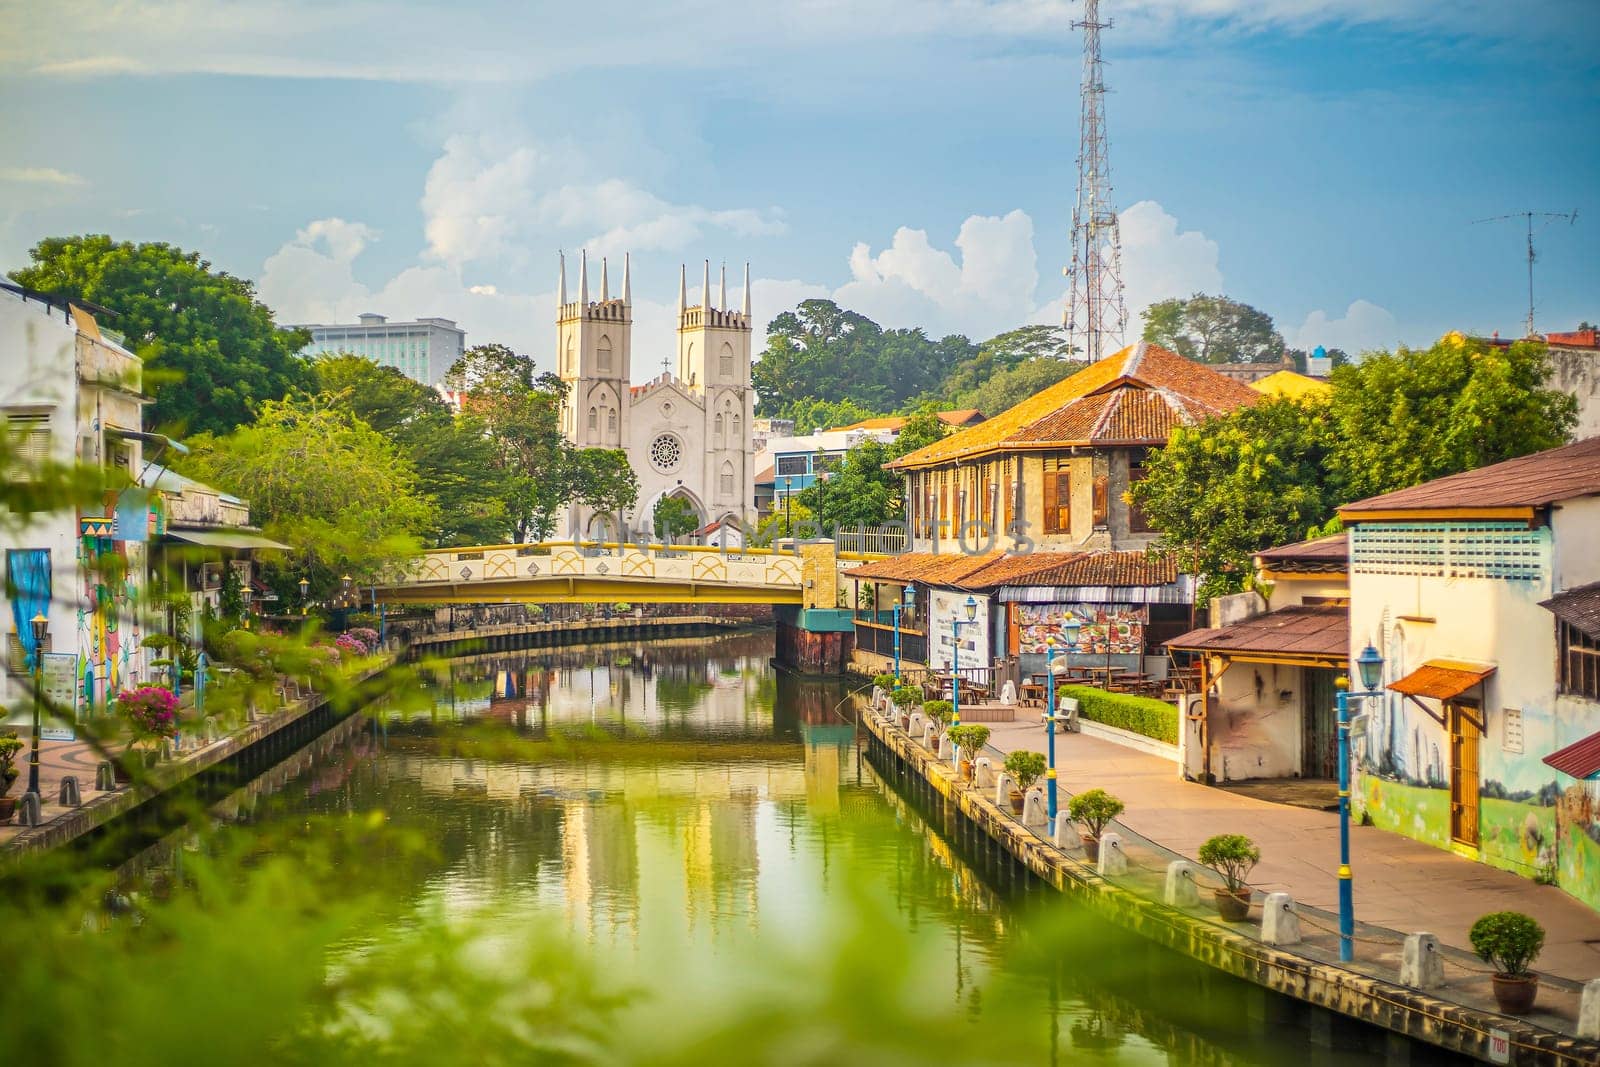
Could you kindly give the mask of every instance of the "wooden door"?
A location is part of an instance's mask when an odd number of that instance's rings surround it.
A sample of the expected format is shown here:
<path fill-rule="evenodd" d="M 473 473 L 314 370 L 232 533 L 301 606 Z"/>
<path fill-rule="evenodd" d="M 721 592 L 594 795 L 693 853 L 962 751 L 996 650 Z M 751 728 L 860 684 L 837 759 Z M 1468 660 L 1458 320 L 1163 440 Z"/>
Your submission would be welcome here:
<path fill-rule="evenodd" d="M 1446 705 L 1450 727 L 1451 775 L 1451 837 L 1458 843 L 1475 847 L 1479 844 L 1479 745 L 1481 733 L 1478 723 L 1479 709 L 1465 704 L 1451 703 Z"/>
<path fill-rule="evenodd" d="M 1302 735 L 1303 739 L 1301 773 L 1302 777 L 1328 779 L 1337 778 L 1338 746 L 1337 719 L 1337 692 L 1334 682 L 1338 672 L 1333 669 L 1303 668 L 1304 686 L 1304 701 Z"/>

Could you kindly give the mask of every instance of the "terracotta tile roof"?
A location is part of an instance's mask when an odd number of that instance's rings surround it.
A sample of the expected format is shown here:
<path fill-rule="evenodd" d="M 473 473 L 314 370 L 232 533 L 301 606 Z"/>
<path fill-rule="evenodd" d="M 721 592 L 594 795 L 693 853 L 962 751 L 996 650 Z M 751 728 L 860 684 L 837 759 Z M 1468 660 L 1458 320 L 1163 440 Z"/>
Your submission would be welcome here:
<path fill-rule="evenodd" d="M 1544 763 L 1561 772 L 1580 779 L 1587 779 L 1600 773 L 1600 733 L 1596 733 L 1565 747 L 1543 758 Z"/>
<path fill-rule="evenodd" d="M 916 451 L 889 464 L 893 468 L 928 467 L 1011 448 L 1043 448 L 1101 444 L 1164 444 L 1173 428 L 1259 401 L 1262 396 L 1247 386 L 1155 345 L 1140 342 L 1097 362 L 990 419 Z"/>
<path fill-rule="evenodd" d="M 1546 344 L 1554 346 L 1586 348 L 1600 348 L 1600 330 L 1590 329 L 1585 330 L 1566 332 L 1550 332 L 1545 335 Z"/>
<path fill-rule="evenodd" d="M 1387 685 L 1388 690 L 1408 695 L 1429 697 L 1440 700 L 1449 700 L 1474 687 L 1494 673 L 1496 669 L 1494 665 L 1452 660 L 1428 660 L 1403 678 Z"/>
<path fill-rule="evenodd" d="M 775 484 L 775 465 L 769 465 L 756 475 L 754 481 L 758 485 L 768 485 Z"/>
<path fill-rule="evenodd" d="M 1563 592 L 1540 603 L 1558 618 L 1590 637 L 1600 638 L 1600 581 Z"/>
<path fill-rule="evenodd" d="M 838 432 L 856 430 L 888 430 L 897 432 L 903 428 L 908 419 L 898 416 L 890 416 L 865 419 L 846 426 L 834 427 L 831 432 Z M 937 419 L 949 426 L 965 426 L 975 421 L 981 421 L 983 417 L 979 409 L 957 409 L 936 412 Z"/>
<path fill-rule="evenodd" d="M 1432 510 L 1544 506 L 1562 500 L 1600 493 L 1600 436 L 1557 448 L 1430 481 L 1412 487 L 1346 504 L 1338 510 L 1345 522 L 1362 521 L 1363 513 Z"/>
<path fill-rule="evenodd" d="M 1342 663 L 1347 660 L 1349 638 L 1348 607 L 1297 605 L 1258 615 L 1226 627 L 1196 629 L 1164 643 L 1171 648 L 1232 654 L 1263 654 L 1313 657 Z"/>
<path fill-rule="evenodd" d="M 868 579 L 906 582 L 915 581 L 930 585 L 958 586 L 965 577 L 999 558 L 1003 554 L 995 551 L 979 555 L 939 553 L 908 553 L 873 562 L 840 573 L 845 578 Z"/>
<path fill-rule="evenodd" d="M 1118 587 L 1166 585 L 1178 580 L 1178 567 L 1171 557 L 1153 556 L 1143 551 L 1098 551 L 1071 553 L 1039 552 L 1002 556 L 983 568 L 968 575 L 962 582 L 963 587 L 971 589 L 991 589 L 1007 585 L 1058 587 Z"/>
<path fill-rule="evenodd" d="M 1348 533 L 1342 533 L 1264 550 L 1256 554 L 1257 564 L 1271 571 L 1297 573 L 1343 573 L 1348 567 Z"/>

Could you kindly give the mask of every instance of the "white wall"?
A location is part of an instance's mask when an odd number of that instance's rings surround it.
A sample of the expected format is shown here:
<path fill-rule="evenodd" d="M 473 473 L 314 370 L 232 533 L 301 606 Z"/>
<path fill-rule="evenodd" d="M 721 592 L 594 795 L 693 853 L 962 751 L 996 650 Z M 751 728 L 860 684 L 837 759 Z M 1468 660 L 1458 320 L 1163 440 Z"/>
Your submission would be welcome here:
<path fill-rule="evenodd" d="M 1304 719 L 1301 667 L 1234 661 L 1218 682 L 1218 695 L 1212 699 L 1209 720 L 1212 751 L 1211 772 L 1219 781 L 1285 777 L 1300 774 Z"/>

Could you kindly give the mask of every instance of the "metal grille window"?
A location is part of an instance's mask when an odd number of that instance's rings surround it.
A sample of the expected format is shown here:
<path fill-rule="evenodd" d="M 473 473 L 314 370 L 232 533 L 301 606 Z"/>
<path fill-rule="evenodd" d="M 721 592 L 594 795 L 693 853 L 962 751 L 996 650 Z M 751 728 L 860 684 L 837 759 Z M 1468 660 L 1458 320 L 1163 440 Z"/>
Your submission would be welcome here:
<path fill-rule="evenodd" d="M 1351 537 L 1352 568 L 1355 573 L 1433 577 L 1483 578 L 1518 581 L 1540 579 L 1548 567 L 1549 537 L 1547 528 L 1530 528 L 1523 524 L 1486 522 L 1470 524 L 1442 523 L 1363 524 L 1353 529 Z"/>
<path fill-rule="evenodd" d="M 1589 635 L 1565 622 L 1557 620 L 1558 674 L 1558 687 L 1561 692 L 1600 700 L 1600 639 Z"/>
<path fill-rule="evenodd" d="M 808 473 L 808 457 L 801 455 L 797 456 L 782 456 L 778 457 L 775 473 L 780 476 L 796 476 Z"/>

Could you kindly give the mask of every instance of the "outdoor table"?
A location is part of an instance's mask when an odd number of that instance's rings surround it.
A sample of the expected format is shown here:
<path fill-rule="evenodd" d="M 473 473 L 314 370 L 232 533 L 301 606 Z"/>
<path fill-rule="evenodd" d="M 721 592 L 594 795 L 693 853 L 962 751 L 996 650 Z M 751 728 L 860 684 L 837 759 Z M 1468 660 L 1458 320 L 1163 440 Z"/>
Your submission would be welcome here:
<path fill-rule="evenodd" d="M 1041 706 L 1045 703 L 1047 690 L 1046 684 L 1040 682 L 1025 683 L 1020 687 L 1022 704 L 1029 706 Z"/>

